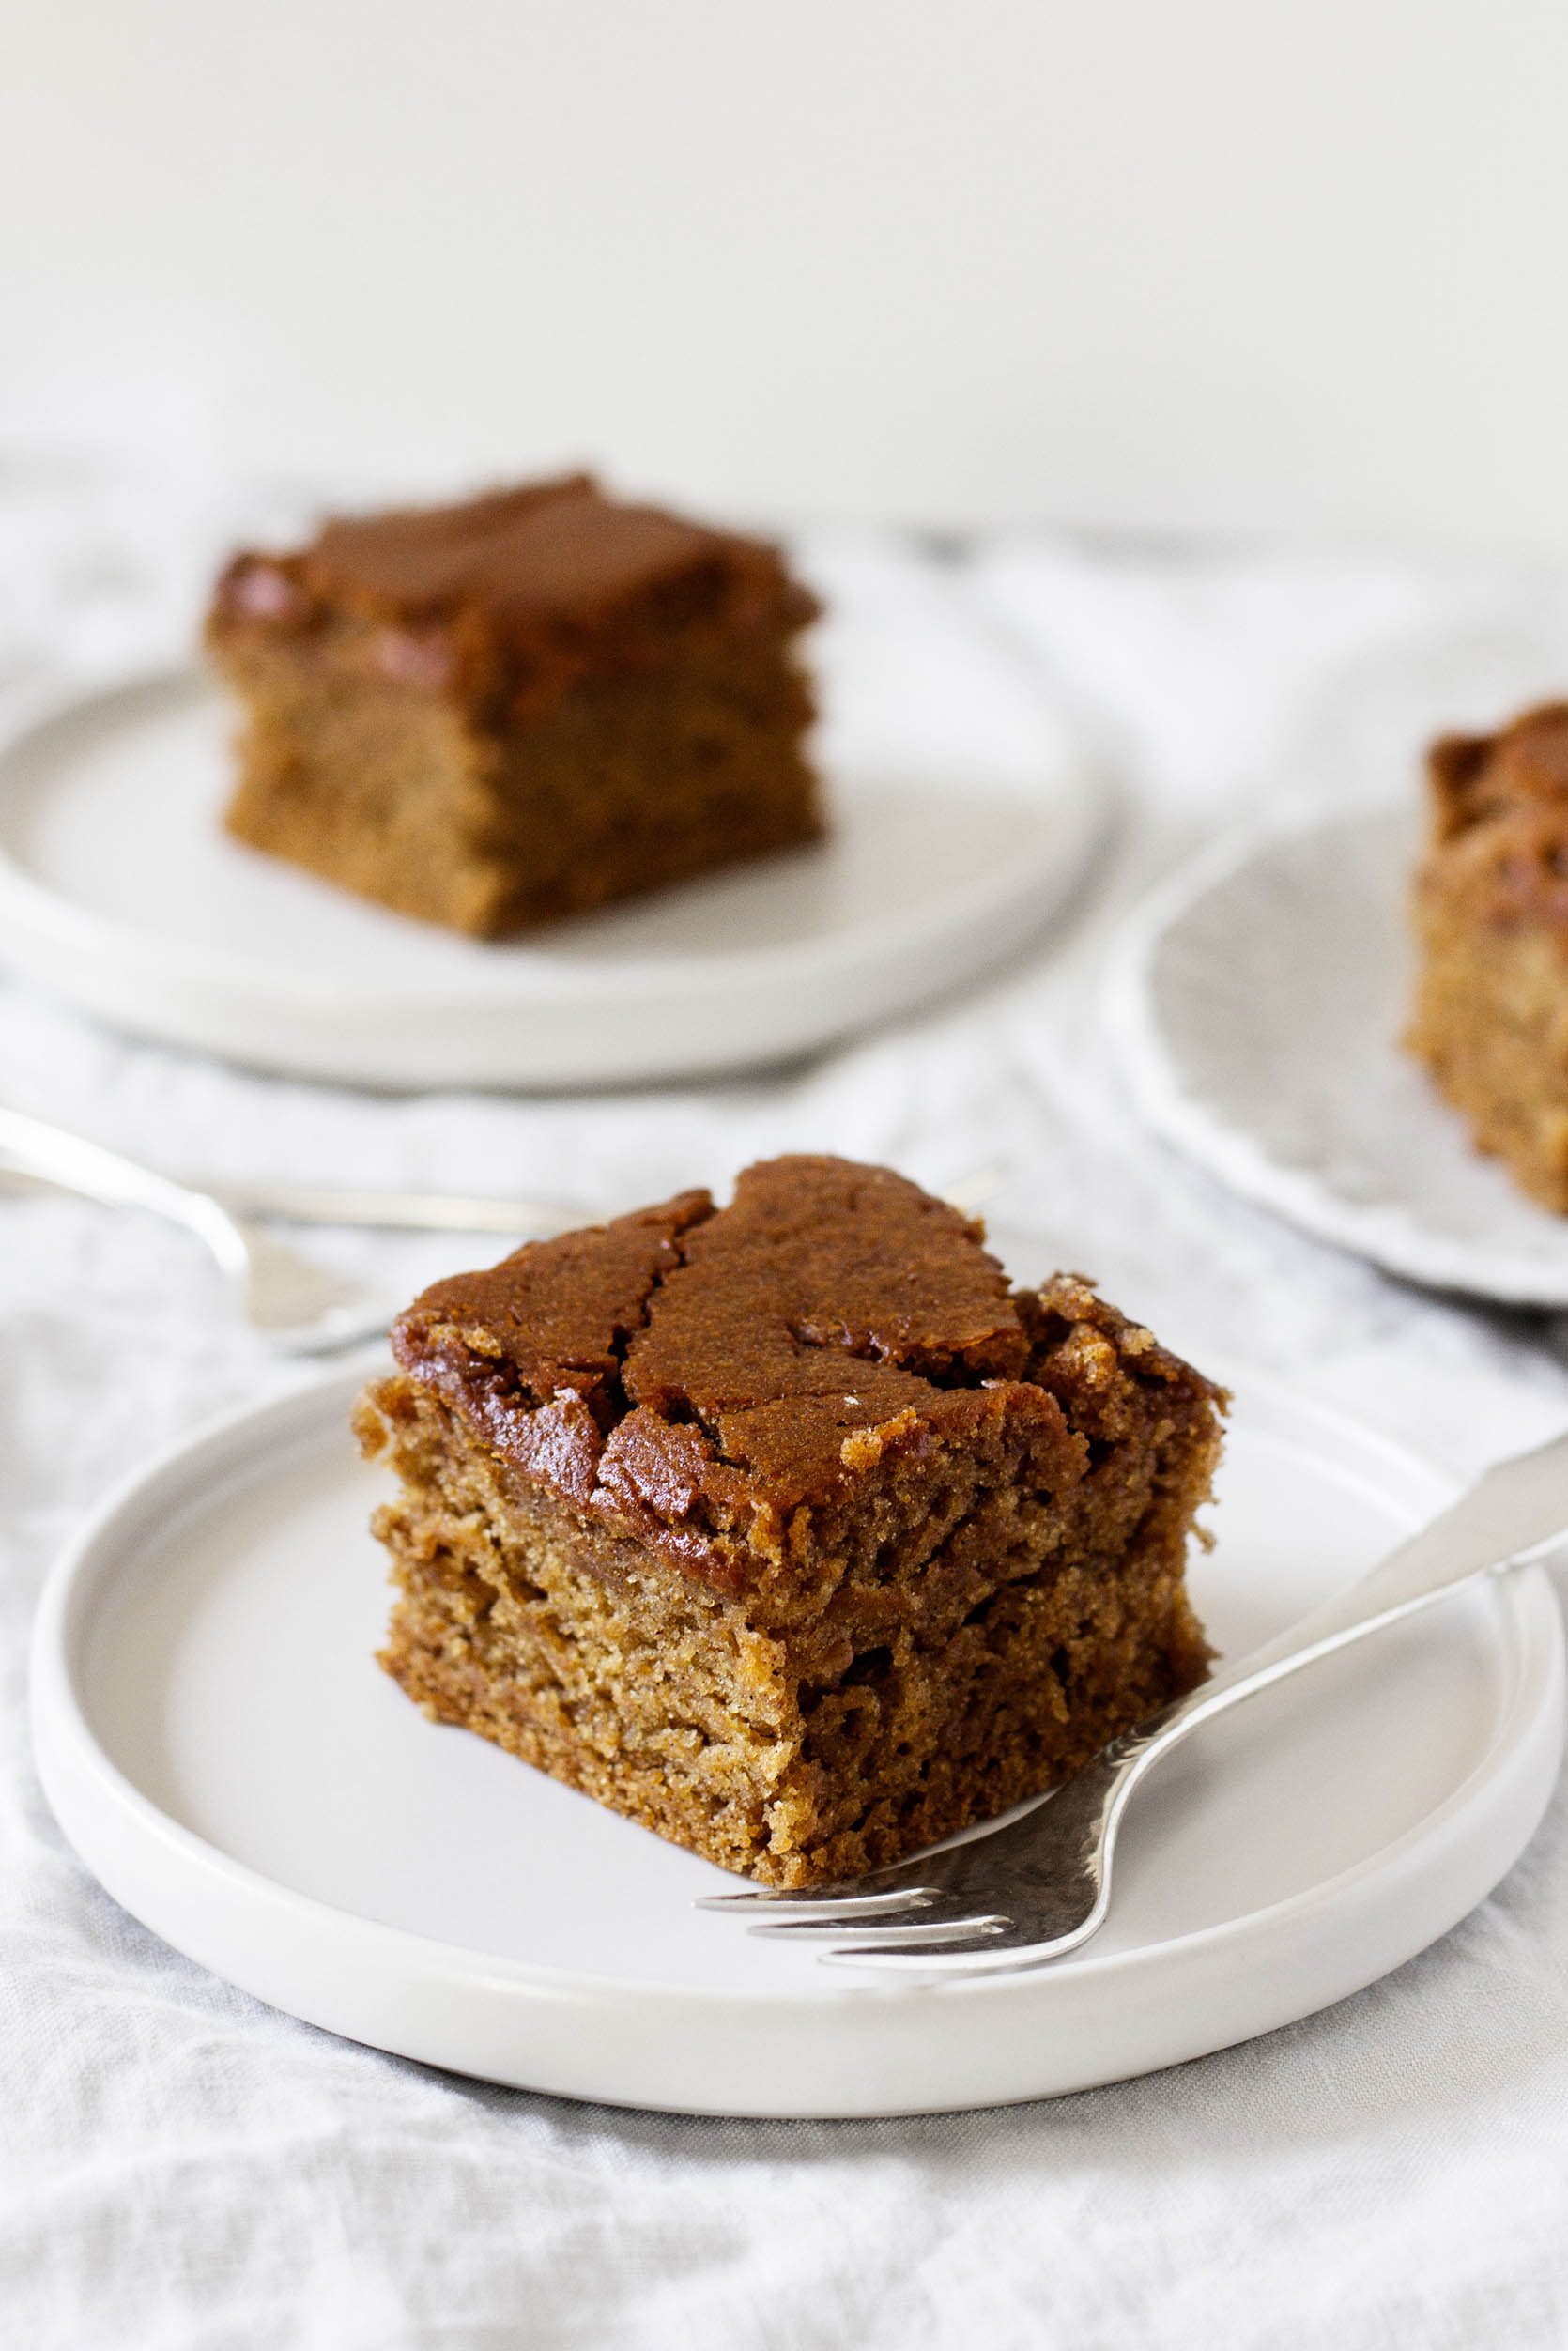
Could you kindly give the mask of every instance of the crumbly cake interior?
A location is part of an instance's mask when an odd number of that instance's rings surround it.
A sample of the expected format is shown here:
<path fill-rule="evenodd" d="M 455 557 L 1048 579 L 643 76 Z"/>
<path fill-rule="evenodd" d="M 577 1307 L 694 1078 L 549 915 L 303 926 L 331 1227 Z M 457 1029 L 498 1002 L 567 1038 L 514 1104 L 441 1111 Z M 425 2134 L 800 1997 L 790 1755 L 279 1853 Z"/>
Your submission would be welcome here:
<path fill-rule="evenodd" d="M 1411 910 L 1420 951 L 1415 996 L 1406 1039 L 1448 1100 L 1466 1117 L 1478 1148 L 1501 1159 L 1524 1191 L 1548 1209 L 1568 1214 L 1568 705 L 1550 705 L 1526 714 L 1496 737 L 1444 737 L 1430 754 L 1432 837 L 1416 883 Z"/>
<path fill-rule="evenodd" d="M 415 1700 L 724 1867 L 785 1886 L 857 1874 L 954 1832 L 1070 1775 L 1115 1734 L 1201 1678 L 1207 1653 L 1184 1590 L 1185 1547 L 1219 1453 L 1218 1391 L 1068 1276 L 1036 1296 L 1013 1294 L 964 1220 L 885 1172 L 799 1159 L 747 1172 L 730 1211 L 693 1195 L 577 1241 L 578 1255 L 542 1264 L 546 1249 L 426 1295 L 399 1328 L 403 1370 L 369 1391 L 357 1421 L 364 1447 L 392 1460 L 402 1492 L 377 1514 L 398 1593 L 383 1663 Z"/>
<path fill-rule="evenodd" d="M 210 653 L 246 708 L 238 785 L 223 822 L 238 837 L 401 911 L 484 937 L 500 937 L 822 835 L 820 788 L 802 745 L 814 710 L 792 642 L 816 607 L 771 547 L 604 498 L 585 476 L 442 508 L 336 522 L 292 556 L 239 555 L 220 582 L 206 633 Z"/>
<path fill-rule="evenodd" d="M 1435 911 L 1420 919 L 1424 956 L 1407 1040 L 1449 1101 L 1467 1118 L 1476 1147 L 1503 1160 L 1522 1189 L 1546 1209 L 1568 1214 L 1568 977 L 1557 941 L 1530 933 L 1511 936 L 1448 919 Z"/>
<path fill-rule="evenodd" d="M 816 778 L 800 747 L 811 703 L 782 635 L 741 648 L 709 647 L 653 674 L 579 683 L 557 707 L 522 728 L 476 726 L 462 703 L 407 685 L 353 677 L 321 647 L 248 649 L 226 665 L 248 713 L 238 749 L 240 777 L 223 822 L 237 837 L 403 913 L 495 939 L 820 836 Z"/>

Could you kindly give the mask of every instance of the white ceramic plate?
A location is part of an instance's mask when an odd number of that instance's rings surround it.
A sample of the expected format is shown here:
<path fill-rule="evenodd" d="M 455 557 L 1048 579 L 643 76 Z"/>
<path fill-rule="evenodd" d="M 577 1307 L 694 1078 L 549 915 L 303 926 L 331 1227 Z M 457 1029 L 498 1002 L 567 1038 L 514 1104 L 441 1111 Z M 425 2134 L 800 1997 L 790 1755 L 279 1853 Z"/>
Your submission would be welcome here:
<path fill-rule="evenodd" d="M 1564 1715 L 1561 1620 L 1539 1570 L 1458 1596 L 1444 1609 L 1316 1668 L 1197 1734 L 1164 1768 L 1131 1818 L 1113 1919 L 1086 1952 L 1046 1970 L 945 1984 L 848 1973 L 691 1906 L 696 1896 L 735 1882 L 459 1730 L 429 1724 L 371 1662 L 385 1619 L 384 1560 L 364 1528 L 384 1479 L 354 1459 L 345 1424 L 356 1381 L 341 1374 L 206 1434 L 123 1489 L 52 1573 L 37 1623 L 32 1683 L 36 1750 L 45 1788 L 68 1837 L 115 1898 L 177 1947 L 265 2000 L 339 2034 L 461 2072 L 576 2097 L 712 2114 L 866 2115 L 1018 2102 L 1145 2071 L 1258 2035 L 1335 2001 L 1404 1961 L 1457 1921 L 1507 1870 L 1535 1828 L 1558 1770 Z M 1193 1583 L 1212 1637 L 1229 1652 L 1253 1647 L 1359 1574 L 1452 1496 L 1440 1474 L 1350 1425 L 1249 1379 L 1239 1385 L 1211 1555 L 1199 1560 Z"/>
<path fill-rule="evenodd" d="M 1093 850 L 1104 797 L 1033 680 L 994 648 L 966 673 L 967 709 L 945 708 L 939 680 L 896 637 L 889 661 L 852 635 L 822 655 L 827 705 L 822 754 L 834 829 L 828 841 L 561 926 L 530 945 L 479 944 L 377 908 L 229 839 L 218 823 L 231 783 L 232 711 L 193 673 L 156 679 L 87 699 L 36 725 L 0 754 L 0 940 L 8 962 L 90 1010 L 135 1032 L 310 1077 L 392 1087 L 546 1086 L 653 1080 L 739 1068 L 812 1050 L 964 983 L 1037 935 L 1061 905 Z"/>
<path fill-rule="evenodd" d="M 1515 1304 L 1568 1307 L 1568 1222 L 1533 1206 L 1496 1161 L 1473 1149 L 1466 1128 L 1398 1043 L 1412 989 L 1403 903 L 1418 850 L 1415 816 L 1386 810 L 1295 823 L 1218 846 L 1159 889 L 1125 928 L 1108 966 L 1109 1029 L 1140 1109 L 1156 1130 L 1239 1193 L 1406 1279 Z"/>

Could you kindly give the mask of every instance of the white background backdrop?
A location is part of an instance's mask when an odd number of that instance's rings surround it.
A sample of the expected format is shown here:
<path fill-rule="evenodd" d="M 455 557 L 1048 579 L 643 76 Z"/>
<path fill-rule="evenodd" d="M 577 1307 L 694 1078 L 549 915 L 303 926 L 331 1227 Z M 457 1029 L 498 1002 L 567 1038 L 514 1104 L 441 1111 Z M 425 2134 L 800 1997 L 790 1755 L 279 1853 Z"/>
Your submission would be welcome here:
<path fill-rule="evenodd" d="M 8 11 L 0 112 L 0 316 L 9 422 L 102 420 L 158 388 L 167 432 L 213 431 L 218 459 L 267 473 L 426 486 L 588 456 L 626 482 L 742 508 L 841 508 L 940 521 L 1025 517 L 1126 526 L 1279 525 L 1568 540 L 1562 244 L 1568 219 L 1568 13 L 1557 0 L 61 0 L 28 8 Z"/>

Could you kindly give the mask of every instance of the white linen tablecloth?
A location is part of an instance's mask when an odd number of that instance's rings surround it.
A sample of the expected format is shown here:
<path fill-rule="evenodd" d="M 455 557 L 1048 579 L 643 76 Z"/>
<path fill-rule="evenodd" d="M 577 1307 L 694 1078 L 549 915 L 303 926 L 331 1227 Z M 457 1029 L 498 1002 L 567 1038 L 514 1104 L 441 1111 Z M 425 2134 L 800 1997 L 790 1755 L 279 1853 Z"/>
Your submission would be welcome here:
<path fill-rule="evenodd" d="M 112 1481 L 207 1417 L 297 1377 L 235 1324 L 201 1255 L 177 1231 L 44 1195 L 0 1202 L 0 2324 L 28 2351 L 565 2351 L 1062 2346 L 1062 2351 L 1557 2346 L 1568 2340 L 1568 1798 L 1498 1893 L 1438 1946 L 1360 1997 L 1271 2037 L 1153 2078 L 1022 2108 L 885 2123 L 742 2123 L 617 2112 L 476 2085 L 341 2042 L 267 2009 L 177 1957 L 105 1898 L 62 1841 L 32 1775 L 24 1722 L 25 1634 L 41 1576 L 61 1542 Z M 1543 566 L 1421 561 L 1382 550 L 1142 548 L 1018 539 L 934 568 L 883 542 L 837 536 L 819 549 L 937 641 L 994 630 L 1037 659 L 1120 769 L 1128 798 L 1117 841 L 1074 921 L 980 992 L 801 1068 L 722 1084 L 574 1099 L 377 1098 L 249 1073 L 116 1037 L 13 982 L 0 983 L 0 1099 L 176 1168 L 558 1195 L 607 1210 L 797 1147 L 890 1160 L 937 1186 L 981 1162 L 1005 1171 L 992 1231 L 1021 1274 L 1068 1262 L 1189 1351 L 1223 1345 L 1462 1467 L 1538 1439 L 1568 1421 L 1568 1384 L 1544 1323 L 1422 1298 L 1235 1203 L 1141 1136 L 1104 1062 L 1093 1008 L 1097 959 L 1114 914 L 1189 841 L 1272 794 L 1369 786 L 1434 723 L 1484 716 L 1568 680 L 1564 580 Z M 31 505 L 0 497 L 0 690 L 27 685 L 44 662 L 98 674 L 177 643 L 221 524 L 55 473 Z M 412 1287 L 454 1260 L 450 1243 L 344 1236 L 329 1246 Z"/>

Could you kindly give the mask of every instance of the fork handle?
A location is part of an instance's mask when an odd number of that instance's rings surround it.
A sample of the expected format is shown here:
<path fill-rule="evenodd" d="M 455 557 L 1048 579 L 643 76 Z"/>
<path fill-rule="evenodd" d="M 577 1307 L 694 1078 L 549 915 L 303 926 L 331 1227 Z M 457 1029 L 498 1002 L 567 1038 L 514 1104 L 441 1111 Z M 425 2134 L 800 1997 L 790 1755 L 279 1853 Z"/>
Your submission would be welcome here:
<path fill-rule="evenodd" d="M 226 1271 L 242 1276 L 247 1263 L 246 1242 L 238 1225 L 218 1201 L 186 1188 L 110 1149 L 25 1114 L 0 1107 L 0 1170 L 39 1179 L 104 1205 L 140 1206 L 199 1235 Z"/>

